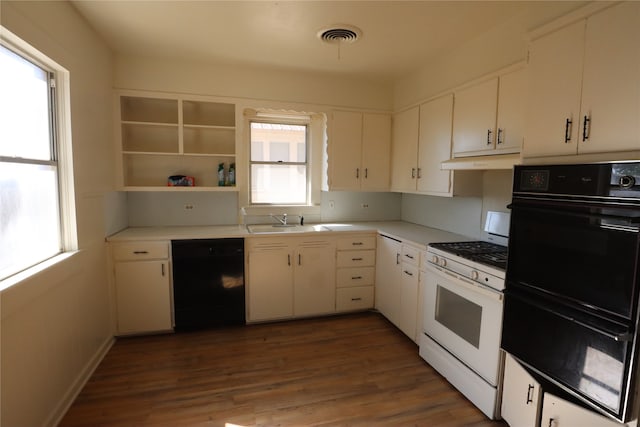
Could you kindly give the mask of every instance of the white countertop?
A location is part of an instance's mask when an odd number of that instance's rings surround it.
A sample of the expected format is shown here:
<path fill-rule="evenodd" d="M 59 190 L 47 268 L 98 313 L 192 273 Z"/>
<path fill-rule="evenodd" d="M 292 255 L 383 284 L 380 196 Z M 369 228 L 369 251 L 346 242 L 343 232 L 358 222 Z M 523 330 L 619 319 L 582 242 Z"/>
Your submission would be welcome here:
<path fill-rule="evenodd" d="M 314 232 L 310 233 L 337 234 L 345 232 L 359 232 L 366 231 L 377 232 L 404 242 L 426 247 L 427 243 L 453 241 L 478 240 L 470 237 L 438 229 L 401 221 L 382 221 L 380 222 L 323 223 L 323 225 L 331 231 Z M 273 237 L 281 234 L 277 233 L 261 234 L 253 234 L 248 232 L 245 225 L 219 225 L 215 226 L 173 226 L 151 227 L 130 227 L 106 238 L 109 242 L 152 240 L 174 240 L 208 238 L 223 238 L 240 237 L 244 238 Z M 309 233 L 298 233 L 287 232 L 282 234 L 289 236 Z"/>

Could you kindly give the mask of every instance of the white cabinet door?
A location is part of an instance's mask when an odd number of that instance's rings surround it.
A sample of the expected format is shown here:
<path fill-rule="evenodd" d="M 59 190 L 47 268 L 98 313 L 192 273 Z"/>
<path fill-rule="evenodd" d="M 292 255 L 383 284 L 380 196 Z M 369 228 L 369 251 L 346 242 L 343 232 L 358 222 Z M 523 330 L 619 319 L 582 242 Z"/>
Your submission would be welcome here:
<path fill-rule="evenodd" d="M 592 411 L 588 410 L 548 393 L 544 393 L 541 421 L 541 426 L 558 427 L 619 427 L 622 425 L 612 421 Z"/>
<path fill-rule="evenodd" d="M 362 164 L 359 174 L 361 181 L 361 189 L 372 191 L 388 191 L 390 184 L 390 166 L 391 132 L 391 117 L 386 114 L 364 114 L 362 120 Z"/>
<path fill-rule="evenodd" d="M 524 138 L 525 109 L 526 105 L 526 76 L 524 68 L 499 76 L 499 86 L 496 140 L 496 153 L 511 153 L 520 152 Z"/>
<path fill-rule="evenodd" d="M 391 238 L 383 236 L 378 236 L 377 241 L 376 264 L 375 297 L 375 306 L 384 316 L 395 324 L 398 324 L 400 313 L 400 293 L 399 284 L 401 268 L 400 256 L 401 254 L 401 242 Z"/>
<path fill-rule="evenodd" d="M 335 245 L 312 247 L 302 247 L 298 248 L 295 258 L 294 287 L 294 316 L 302 316 L 331 313 L 335 311 L 336 291 L 336 266 Z"/>
<path fill-rule="evenodd" d="M 392 132 L 391 177 L 391 187 L 392 191 L 416 191 L 417 164 L 416 155 L 417 155 L 419 135 L 419 107 L 415 107 L 408 110 L 395 114 L 393 118 Z"/>
<path fill-rule="evenodd" d="M 403 261 L 401 265 L 400 292 L 400 311 L 397 326 L 409 337 L 415 341 L 416 339 L 418 300 L 418 283 L 419 277 L 418 268 Z"/>
<path fill-rule="evenodd" d="M 503 419 L 508 423 L 510 427 L 537 427 L 539 424 L 539 412 L 541 404 L 541 390 L 540 386 L 517 361 L 507 354 L 505 360 L 501 414 Z"/>
<path fill-rule="evenodd" d="M 267 248 L 250 251 L 248 255 L 249 301 L 249 320 L 254 321 L 284 318 L 293 316 L 293 252 L 287 247 Z"/>
<path fill-rule="evenodd" d="M 417 182 L 417 190 L 420 192 L 438 194 L 449 194 L 451 190 L 451 172 L 447 170 L 441 170 L 441 162 L 451 159 L 451 145 L 452 133 L 451 129 L 453 117 L 453 93 L 425 103 L 420 106 L 419 119 L 419 136 Z"/>
<path fill-rule="evenodd" d="M 332 111 L 331 130 L 331 134 L 329 144 L 331 148 L 329 156 L 330 170 L 330 188 L 333 190 L 359 190 L 360 186 L 362 139 L 362 127 L 363 121 L 361 113 L 354 112 Z"/>
<path fill-rule="evenodd" d="M 453 146 L 454 156 L 472 155 L 494 150 L 495 146 L 495 131 L 498 90 L 498 78 L 494 78 L 484 82 L 465 88 L 456 92 L 455 97 L 453 128 Z"/>
<path fill-rule="evenodd" d="M 579 132 L 579 153 L 586 153 L 631 150 L 640 150 L 640 2 L 628 2 L 607 9 L 588 18 L 586 26 L 582 98 Z M 585 117 L 588 121 L 585 127 Z"/>
<path fill-rule="evenodd" d="M 171 311 L 171 292 L 168 262 L 156 260 L 151 261 L 119 262 L 115 263 L 115 285 L 117 309 L 117 328 L 119 334 L 128 334 L 172 330 Z"/>

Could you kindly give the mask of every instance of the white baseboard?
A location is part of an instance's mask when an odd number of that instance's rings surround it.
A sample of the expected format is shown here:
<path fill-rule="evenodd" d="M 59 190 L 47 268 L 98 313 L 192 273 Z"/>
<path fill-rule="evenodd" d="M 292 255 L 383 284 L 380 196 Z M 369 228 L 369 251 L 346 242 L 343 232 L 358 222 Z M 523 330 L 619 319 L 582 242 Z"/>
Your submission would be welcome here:
<path fill-rule="evenodd" d="M 62 397 L 48 418 L 44 425 L 54 427 L 58 425 L 83 388 L 112 346 L 115 341 L 115 337 L 108 337 L 81 371 L 73 383 Z"/>

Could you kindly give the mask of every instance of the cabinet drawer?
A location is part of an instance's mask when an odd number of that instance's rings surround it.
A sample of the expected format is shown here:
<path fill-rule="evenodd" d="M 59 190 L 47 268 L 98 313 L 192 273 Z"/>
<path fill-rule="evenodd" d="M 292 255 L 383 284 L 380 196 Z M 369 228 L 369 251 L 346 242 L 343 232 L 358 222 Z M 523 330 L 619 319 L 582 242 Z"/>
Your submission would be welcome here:
<path fill-rule="evenodd" d="M 337 267 L 347 267 L 370 266 L 375 266 L 375 250 L 360 250 L 356 251 L 338 251 L 337 256 Z"/>
<path fill-rule="evenodd" d="M 112 247 L 112 253 L 114 261 L 148 260 L 153 259 L 165 259 L 169 258 L 169 243 L 164 241 L 160 242 L 152 242 L 146 241 L 143 242 L 114 243 Z"/>
<path fill-rule="evenodd" d="M 357 267 L 355 268 L 341 268 L 337 270 L 337 287 L 349 287 L 370 285 L 374 285 L 375 267 Z"/>
<path fill-rule="evenodd" d="M 403 262 L 411 264 L 417 266 L 419 265 L 420 255 L 420 249 L 407 245 L 403 244 L 401 251 L 402 251 L 401 258 Z"/>
<path fill-rule="evenodd" d="M 337 289 L 336 308 L 337 311 L 343 311 L 360 310 L 373 308 L 374 302 L 374 286 L 362 286 L 360 287 L 355 287 L 341 288 Z"/>
<path fill-rule="evenodd" d="M 371 249 L 375 249 L 376 245 L 376 239 L 375 235 L 367 235 L 359 236 L 355 235 L 349 237 L 339 238 L 337 244 L 337 250 L 352 250 Z"/>

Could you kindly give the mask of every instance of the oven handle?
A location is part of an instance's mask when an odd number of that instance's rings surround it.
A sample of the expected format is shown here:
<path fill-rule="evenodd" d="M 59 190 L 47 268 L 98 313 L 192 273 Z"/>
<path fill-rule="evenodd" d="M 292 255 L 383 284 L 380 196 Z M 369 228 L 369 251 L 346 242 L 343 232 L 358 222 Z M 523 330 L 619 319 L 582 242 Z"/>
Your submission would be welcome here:
<path fill-rule="evenodd" d="M 554 209 L 532 205 L 536 202 L 531 202 L 524 205 L 516 203 L 512 203 L 506 206 L 509 209 L 523 209 L 536 212 L 550 212 L 556 214 L 586 218 L 603 219 L 609 219 L 623 221 L 633 224 L 633 228 L 638 228 L 637 224 L 640 224 L 640 217 L 634 216 L 597 214 L 589 213 L 583 213 L 563 210 L 562 208 L 558 209 Z"/>
<path fill-rule="evenodd" d="M 554 310 L 553 308 L 532 300 L 532 298 L 526 298 L 526 300 L 522 297 L 514 294 L 514 293 L 507 290 L 508 296 L 519 299 L 528 304 L 537 307 L 538 309 L 546 311 L 571 322 L 591 330 L 601 335 L 605 336 L 618 342 L 629 342 L 633 340 L 633 334 L 627 330 L 619 332 L 607 330 L 578 319 L 567 313 L 562 312 L 558 310 Z"/>
<path fill-rule="evenodd" d="M 430 264 L 427 265 L 427 269 L 445 279 L 447 275 L 459 282 L 457 284 L 471 291 L 492 299 L 498 301 L 503 301 L 503 293 L 501 292 L 473 282 L 466 278 L 450 271 L 444 270 L 439 267 Z"/>

